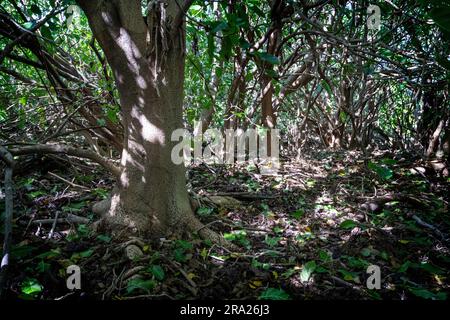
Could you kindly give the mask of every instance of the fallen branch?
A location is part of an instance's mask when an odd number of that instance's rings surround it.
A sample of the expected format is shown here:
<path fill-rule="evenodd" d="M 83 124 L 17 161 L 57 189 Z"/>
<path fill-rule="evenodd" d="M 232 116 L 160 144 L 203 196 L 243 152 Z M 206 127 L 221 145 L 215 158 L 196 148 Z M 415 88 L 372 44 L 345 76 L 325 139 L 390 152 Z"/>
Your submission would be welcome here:
<path fill-rule="evenodd" d="M 48 174 L 66 183 L 75 188 L 77 188 L 85 190 L 89 190 L 89 188 L 76 184 L 70 181 L 63 178 L 56 174 L 49 171 Z"/>
<path fill-rule="evenodd" d="M 437 235 L 444 241 L 448 241 L 448 240 L 442 231 L 441 231 L 436 227 L 423 221 L 423 220 L 416 215 L 412 215 L 412 217 L 419 225 L 429 229 L 431 230 Z"/>
<path fill-rule="evenodd" d="M 46 239 L 51 239 L 54 233 L 54 231 L 56 228 L 56 227 L 58 220 L 59 212 L 56 212 L 55 217 L 53 222 L 52 227 L 48 235 L 48 238 Z"/>
<path fill-rule="evenodd" d="M 346 281 L 340 278 L 335 276 L 331 276 L 332 279 L 336 282 L 342 285 L 350 288 L 359 292 L 363 292 L 365 291 L 361 288 Z"/>
<path fill-rule="evenodd" d="M 411 196 L 400 194 L 391 194 L 386 196 L 378 197 L 374 198 L 361 205 L 361 208 L 373 212 L 381 212 L 387 203 L 397 201 L 406 203 L 410 203 L 410 204 L 418 207 L 422 207 L 427 204 Z"/>
<path fill-rule="evenodd" d="M 75 148 L 70 146 L 59 144 L 37 144 L 33 145 L 30 145 L 18 147 L 8 150 L 13 155 L 41 154 L 64 154 L 77 157 L 89 159 L 101 165 L 113 174 L 114 176 L 119 177 L 121 173 L 120 168 L 114 164 L 111 160 L 107 158 L 102 156 L 97 153 L 90 150 L 79 148 Z"/>
<path fill-rule="evenodd" d="M 67 218 L 47 219 L 40 219 L 32 221 L 31 224 L 35 225 L 44 224 L 54 224 L 56 220 L 56 223 L 64 223 L 83 224 L 87 224 L 91 221 L 89 219 L 72 214 L 67 214 Z"/>
<path fill-rule="evenodd" d="M 196 296 L 197 294 L 197 285 L 189 276 L 183 269 L 181 266 L 174 262 L 169 259 L 166 258 L 165 260 L 173 267 L 177 269 L 181 274 L 187 280 L 188 284 L 186 284 L 186 288 L 190 290 L 193 295 Z"/>

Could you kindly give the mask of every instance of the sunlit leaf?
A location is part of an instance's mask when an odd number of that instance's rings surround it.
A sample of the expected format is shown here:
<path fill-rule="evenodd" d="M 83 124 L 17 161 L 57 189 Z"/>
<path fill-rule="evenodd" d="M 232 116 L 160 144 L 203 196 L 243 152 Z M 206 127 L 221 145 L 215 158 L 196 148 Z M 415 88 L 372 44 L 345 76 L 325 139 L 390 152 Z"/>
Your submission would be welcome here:
<path fill-rule="evenodd" d="M 313 272 L 315 271 L 316 267 L 316 262 L 314 261 L 310 261 L 306 263 L 305 263 L 302 269 L 300 276 L 301 281 L 304 282 L 308 282 Z"/>

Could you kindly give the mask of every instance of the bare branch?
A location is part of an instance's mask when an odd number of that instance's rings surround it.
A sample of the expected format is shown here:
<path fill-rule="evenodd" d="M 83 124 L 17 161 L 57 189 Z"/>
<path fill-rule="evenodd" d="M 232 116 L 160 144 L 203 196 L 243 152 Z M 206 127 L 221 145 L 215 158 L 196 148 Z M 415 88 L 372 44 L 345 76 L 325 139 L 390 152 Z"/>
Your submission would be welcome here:
<path fill-rule="evenodd" d="M 77 157 L 89 159 L 101 165 L 113 174 L 114 176 L 119 177 L 121 173 L 120 168 L 115 165 L 111 160 L 102 156 L 97 153 L 87 149 L 75 148 L 70 146 L 59 144 L 35 144 L 37 145 L 32 145 L 14 148 L 9 150 L 10 153 L 14 155 L 39 154 L 44 154 L 48 153 L 53 154 L 64 154 Z"/>
<path fill-rule="evenodd" d="M 176 2 L 179 8 L 178 12 L 174 20 L 173 25 L 174 30 L 178 28 L 182 23 L 184 18 L 184 16 L 189 9 L 193 2 L 193 0 L 176 0 Z"/>

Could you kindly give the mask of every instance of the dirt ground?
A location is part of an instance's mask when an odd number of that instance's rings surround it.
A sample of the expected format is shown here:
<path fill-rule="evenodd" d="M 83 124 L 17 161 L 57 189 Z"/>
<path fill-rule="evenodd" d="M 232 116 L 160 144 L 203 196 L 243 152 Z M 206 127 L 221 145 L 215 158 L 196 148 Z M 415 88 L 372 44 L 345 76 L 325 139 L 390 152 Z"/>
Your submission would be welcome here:
<path fill-rule="evenodd" d="M 233 252 L 192 235 L 171 235 L 164 239 L 144 239 L 137 237 L 121 243 L 106 234 L 94 233 L 89 226 L 97 219 L 91 212 L 92 204 L 106 197 L 114 182 L 88 164 L 83 171 L 78 167 L 52 168 L 36 173 L 22 174 L 14 179 L 16 188 L 14 230 L 15 239 L 26 239 L 14 244 L 9 297 L 28 299 L 319 299 L 445 299 L 449 291 L 449 237 L 450 223 L 447 198 L 449 179 L 431 174 L 420 161 L 413 162 L 384 152 L 366 160 L 362 154 L 350 152 L 317 152 L 296 160 L 284 161 L 277 175 L 269 176 L 260 175 L 256 166 L 199 165 L 188 170 L 190 190 L 198 206 L 197 215 L 209 228 L 221 233 L 239 249 Z M 66 288 L 67 266 L 77 264 L 81 271 L 81 290 L 71 291 Z M 371 273 L 365 272 L 371 264 L 380 267 L 381 289 L 368 289 L 366 282 Z M 63 220 L 69 214 L 89 219 L 80 223 L 54 222 L 55 216 Z"/>

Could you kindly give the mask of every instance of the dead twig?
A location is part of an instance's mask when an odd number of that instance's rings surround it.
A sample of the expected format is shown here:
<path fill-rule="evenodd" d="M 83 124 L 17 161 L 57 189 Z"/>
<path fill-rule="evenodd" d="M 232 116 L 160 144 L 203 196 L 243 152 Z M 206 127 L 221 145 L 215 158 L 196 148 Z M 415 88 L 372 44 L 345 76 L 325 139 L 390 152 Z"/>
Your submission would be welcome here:
<path fill-rule="evenodd" d="M 60 212 L 56 212 L 53 224 L 51 229 L 48 235 L 48 239 L 51 239 L 52 237 L 57 224 L 59 213 Z"/>
<path fill-rule="evenodd" d="M 448 240 L 447 238 L 442 231 L 441 231 L 436 227 L 430 224 L 425 222 L 420 218 L 416 215 L 412 215 L 411 217 L 421 226 L 431 230 L 432 231 L 442 240 L 446 242 L 448 242 Z"/>
<path fill-rule="evenodd" d="M 76 184 L 70 181 L 65 179 L 54 173 L 50 172 L 48 172 L 49 175 L 58 179 L 66 183 L 75 188 L 77 188 L 85 190 L 90 190 L 89 188 Z"/>
<path fill-rule="evenodd" d="M 54 224 L 56 220 L 56 223 L 67 223 L 72 224 L 70 223 L 79 224 L 87 224 L 91 221 L 88 218 L 82 217 L 72 214 L 68 213 L 66 218 L 40 219 L 32 221 L 31 224 L 35 225 L 44 224 Z"/>
<path fill-rule="evenodd" d="M 332 279 L 336 282 L 340 284 L 345 286 L 362 293 L 365 291 L 359 287 L 352 284 L 342 279 L 335 276 L 331 276 Z"/>

